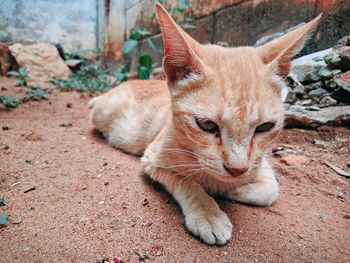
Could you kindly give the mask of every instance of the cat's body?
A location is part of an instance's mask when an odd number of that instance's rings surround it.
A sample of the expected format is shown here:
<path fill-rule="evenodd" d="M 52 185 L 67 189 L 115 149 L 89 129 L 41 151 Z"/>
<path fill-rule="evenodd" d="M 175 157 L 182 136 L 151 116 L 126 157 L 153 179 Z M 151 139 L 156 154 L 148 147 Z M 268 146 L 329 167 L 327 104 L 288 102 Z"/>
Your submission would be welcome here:
<path fill-rule="evenodd" d="M 249 47 L 233 48 L 225 48 L 213 45 L 202 46 L 191 38 L 177 26 L 163 8 L 157 5 L 158 15 L 162 29 L 165 51 L 163 65 L 167 80 L 133 81 L 122 84 L 111 91 L 91 100 L 92 120 L 95 125 L 106 137 L 110 145 L 131 153 L 143 156 L 141 160 L 145 173 L 163 185 L 174 197 L 180 205 L 185 216 L 186 225 L 191 232 L 209 244 L 224 244 L 230 239 L 232 232 L 232 225 L 226 214 L 220 209 L 215 201 L 209 194 L 214 194 L 245 203 L 262 206 L 270 205 L 276 200 L 278 193 L 278 185 L 274 172 L 267 160 L 265 154 L 283 126 L 283 107 L 280 97 L 280 89 L 284 84 L 282 79 L 289 71 L 291 57 L 303 46 L 308 34 L 316 25 L 316 20 L 276 41 L 269 43 L 258 49 Z"/>

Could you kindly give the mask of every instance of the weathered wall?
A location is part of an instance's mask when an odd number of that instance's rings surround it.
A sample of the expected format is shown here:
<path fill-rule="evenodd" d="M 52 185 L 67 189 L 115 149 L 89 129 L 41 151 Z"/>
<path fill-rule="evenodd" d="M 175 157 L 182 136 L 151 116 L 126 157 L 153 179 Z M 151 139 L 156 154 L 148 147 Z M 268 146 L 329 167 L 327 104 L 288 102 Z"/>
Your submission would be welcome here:
<path fill-rule="evenodd" d="M 0 42 L 14 42 L 29 43 L 40 42 L 61 43 L 66 50 L 75 50 L 104 48 L 104 0 L 81 0 L 77 1 L 67 0 L 52 0 L 48 1 L 42 0 L 0 0 Z"/>
<path fill-rule="evenodd" d="M 254 45 L 257 40 L 263 36 L 278 32 L 284 31 L 303 22 L 307 22 L 323 11 L 325 14 L 322 20 L 319 33 L 310 41 L 304 52 L 311 52 L 331 47 L 340 38 L 349 33 L 348 29 L 350 26 L 349 15 L 349 10 L 350 0 L 241 0 L 189 0 L 192 4 L 192 9 L 193 15 L 196 19 L 196 29 L 189 30 L 189 33 L 197 40 L 202 43 L 209 43 L 226 42 L 229 46 L 248 45 Z M 146 27 L 156 34 L 152 37 L 157 47 L 162 48 L 162 42 L 158 25 L 155 17 L 150 15 L 152 6 L 150 3 L 155 1 L 150 1 L 140 0 L 136 5 L 138 10 L 127 28 L 130 32 L 135 27 Z M 141 50 L 150 52 L 155 61 L 160 62 L 161 55 L 152 51 L 144 41 L 141 45 Z M 170 0 L 173 4 L 178 1 Z"/>

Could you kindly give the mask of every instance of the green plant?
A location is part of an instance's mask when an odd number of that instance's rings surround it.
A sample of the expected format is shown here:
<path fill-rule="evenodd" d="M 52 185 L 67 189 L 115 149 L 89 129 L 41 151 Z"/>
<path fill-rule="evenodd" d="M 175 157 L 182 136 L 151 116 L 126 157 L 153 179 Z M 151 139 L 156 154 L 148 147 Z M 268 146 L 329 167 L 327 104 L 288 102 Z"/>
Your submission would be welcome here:
<path fill-rule="evenodd" d="M 27 70 L 24 68 L 19 68 L 18 72 L 16 71 L 9 71 L 7 74 L 7 75 L 15 77 L 17 85 L 20 86 L 27 86 L 27 80 L 30 80 L 30 78 L 27 74 Z"/>
<path fill-rule="evenodd" d="M 317 73 L 321 76 L 325 78 L 330 78 L 342 72 L 338 69 L 331 69 L 330 70 L 329 65 L 340 61 L 342 59 L 338 56 L 340 55 L 335 55 L 327 54 L 329 55 L 322 56 L 318 56 L 313 58 L 312 60 L 316 62 L 324 61 L 327 65 L 327 68 L 323 68 Z"/>
<path fill-rule="evenodd" d="M 339 55 L 334 55 L 328 54 L 324 56 L 318 56 L 313 58 L 312 60 L 316 62 L 324 61 L 328 66 L 331 63 L 339 62 L 341 59 Z"/>
<path fill-rule="evenodd" d="M 125 57 L 124 68 L 128 68 L 127 66 L 131 59 L 131 53 L 136 51 L 136 56 L 138 57 L 137 76 L 138 79 L 148 79 L 151 77 L 154 67 L 153 60 L 150 54 L 144 52 L 140 52 L 139 48 L 141 39 L 145 39 L 148 45 L 152 50 L 157 51 L 156 47 L 150 37 L 151 36 L 151 32 L 144 28 L 138 28 L 132 32 L 129 38 L 124 42 L 123 49 L 123 53 Z M 174 8 L 169 5 L 167 5 L 166 1 L 159 1 L 169 12 L 175 19 L 178 24 L 186 30 L 187 29 L 195 28 L 195 25 L 193 24 L 194 20 L 190 15 L 190 11 L 191 5 L 188 1 L 184 0 L 179 0 Z M 158 52 L 162 53 L 163 51 L 159 48 Z M 152 14 L 155 16 L 155 13 Z"/>
<path fill-rule="evenodd" d="M 0 102 L 7 108 L 16 108 L 18 106 L 19 102 L 19 101 L 16 97 L 0 96 Z"/>
<path fill-rule="evenodd" d="M 28 92 L 27 91 L 25 97 L 21 100 L 24 101 L 34 100 L 36 101 L 40 100 L 47 99 L 48 93 L 40 87 L 36 86 L 30 86 L 28 87 L 32 90 Z"/>
<path fill-rule="evenodd" d="M 102 69 L 96 64 L 87 64 L 79 70 L 72 74 L 68 80 L 64 80 L 54 79 L 51 82 L 56 85 L 59 89 L 63 91 L 72 90 L 76 90 L 87 93 L 102 93 L 107 91 L 111 89 L 115 82 L 111 81 L 110 78 L 111 76 L 107 73 L 111 73 L 106 69 Z"/>
<path fill-rule="evenodd" d="M 138 79 L 144 80 L 149 79 L 153 71 L 153 60 L 150 54 L 144 53 L 139 53 L 138 66 Z"/>

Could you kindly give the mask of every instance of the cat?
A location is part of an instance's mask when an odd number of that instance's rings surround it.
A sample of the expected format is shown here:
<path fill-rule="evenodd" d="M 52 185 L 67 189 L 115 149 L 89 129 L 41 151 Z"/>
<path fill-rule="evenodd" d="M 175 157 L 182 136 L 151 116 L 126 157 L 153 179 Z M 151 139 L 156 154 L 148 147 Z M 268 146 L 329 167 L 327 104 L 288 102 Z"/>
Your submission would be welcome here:
<path fill-rule="evenodd" d="M 106 93 L 90 100 L 91 118 L 93 123 L 105 136 L 110 145 L 129 153 L 142 156 L 141 161 L 144 173 L 164 186 L 180 205 L 183 212 L 187 229 L 207 244 L 223 245 L 230 240 L 233 228 L 229 218 L 220 208 L 212 196 L 219 196 L 243 203 L 259 206 L 269 206 L 277 199 L 279 188 L 275 173 L 268 161 L 266 155 L 283 126 L 284 118 L 284 109 L 281 100 L 281 89 L 285 85 L 284 78 L 288 75 L 292 57 L 302 49 L 306 40 L 316 26 L 320 16 L 295 30 L 258 48 L 248 47 L 227 48 L 211 44 L 201 45 L 180 28 L 161 5 L 157 4 L 156 9 L 163 36 L 164 48 L 163 68 L 167 80 L 137 80 L 126 82 Z"/>

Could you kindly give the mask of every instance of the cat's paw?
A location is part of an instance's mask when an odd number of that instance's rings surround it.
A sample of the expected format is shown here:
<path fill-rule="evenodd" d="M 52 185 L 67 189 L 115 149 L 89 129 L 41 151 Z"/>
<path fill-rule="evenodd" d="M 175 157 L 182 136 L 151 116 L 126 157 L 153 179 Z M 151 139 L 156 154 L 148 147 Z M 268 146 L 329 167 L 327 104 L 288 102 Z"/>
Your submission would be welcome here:
<path fill-rule="evenodd" d="M 219 245 L 224 245 L 227 241 L 231 239 L 233 226 L 228 217 L 224 212 L 219 209 L 214 213 L 192 212 L 185 216 L 185 220 L 188 230 L 198 237 L 206 243 L 212 245 L 216 244 Z"/>

